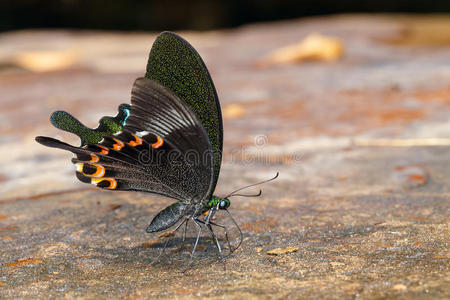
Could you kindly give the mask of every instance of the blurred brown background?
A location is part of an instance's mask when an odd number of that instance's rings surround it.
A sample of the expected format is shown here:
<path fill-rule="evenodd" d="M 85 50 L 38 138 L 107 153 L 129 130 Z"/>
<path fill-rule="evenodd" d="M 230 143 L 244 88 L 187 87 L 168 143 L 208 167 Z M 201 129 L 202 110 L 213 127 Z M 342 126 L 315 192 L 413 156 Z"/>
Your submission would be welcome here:
<path fill-rule="evenodd" d="M 0 216 L 0 298 L 147 298 L 292 299 L 305 298 L 320 299 L 353 298 L 449 299 L 449 287 L 450 105 L 450 19 L 447 1 L 301 1 L 2 1 L 0 11 Z M 128 102 L 133 81 L 144 74 L 148 53 L 159 30 L 175 30 L 199 51 L 210 71 L 220 98 L 224 120 L 224 161 L 216 193 L 221 196 L 238 187 L 272 177 L 279 170 L 280 178 L 263 186 L 262 198 L 233 198 L 230 209 L 245 234 L 243 246 L 226 260 L 226 271 L 218 259 L 216 250 L 207 235 L 201 240 L 194 264 L 184 273 L 195 233 L 192 228 L 184 251 L 177 251 L 180 239 L 174 241 L 158 263 L 152 265 L 165 239 L 144 233 L 153 216 L 173 200 L 142 193 L 104 191 L 76 181 L 69 153 L 45 148 L 34 141 L 36 135 L 49 135 L 77 145 L 77 139 L 52 127 L 48 119 L 54 110 L 66 110 L 93 128 L 102 116 L 116 114 L 119 103 Z M 225 216 L 217 215 L 217 222 L 229 224 Z M 235 239 L 237 230 L 229 227 Z"/>
<path fill-rule="evenodd" d="M 11 0 L 3 0 L 0 4 L 0 31 L 30 28 L 65 28 L 119 30 L 154 30 L 158 31 L 187 29 L 198 30 L 205 30 L 234 27 L 249 23 L 279 20 L 310 16 L 346 13 L 378 13 L 382 12 L 401 13 L 441 13 L 450 11 L 450 2 L 442 0 L 433 1 L 405 0 L 354 1 L 346 0 L 337 1 L 329 0 L 304 0 L 300 1 L 284 0 L 267 0 L 263 1 L 247 0 L 236 1 L 202 0 L 185 1 L 179 0 L 140 0 L 136 1 L 118 0 L 114 1 L 98 0 L 87 1 L 79 0 L 54 0 L 50 1 L 28 0 L 15 1 Z"/>

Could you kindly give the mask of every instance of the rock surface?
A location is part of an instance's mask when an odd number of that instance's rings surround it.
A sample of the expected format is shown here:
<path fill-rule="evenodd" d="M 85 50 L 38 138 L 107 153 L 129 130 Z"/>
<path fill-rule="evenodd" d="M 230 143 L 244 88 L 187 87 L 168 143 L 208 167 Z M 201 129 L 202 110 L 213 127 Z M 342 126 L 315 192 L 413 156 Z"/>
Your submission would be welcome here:
<path fill-rule="evenodd" d="M 165 239 L 144 233 L 153 215 L 173 201 L 153 195 L 105 191 L 77 182 L 68 153 L 44 148 L 33 141 L 36 135 L 50 135 L 76 144 L 76 138 L 52 128 L 47 118 L 55 110 L 67 110 L 94 128 L 102 115 L 114 115 L 119 104 L 128 101 L 131 86 L 135 78 L 143 75 L 148 53 L 156 34 L 54 31 L 22 31 L 0 33 L 0 298 L 138 298 L 157 297 L 178 299 L 201 297 L 233 299 L 300 298 L 378 298 L 425 299 L 450 297 L 449 247 L 450 151 L 450 20 L 449 16 L 427 17 L 355 15 L 317 18 L 253 25 L 225 31 L 180 33 L 198 49 L 210 70 L 220 96 L 224 115 L 224 162 L 216 194 L 222 195 L 240 186 L 269 178 L 279 171 L 281 177 L 263 187 L 261 198 L 232 198 L 231 212 L 244 232 L 244 242 L 240 248 L 222 263 L 209 237 L 205 234 L 192 265 L 188 268 L 189 254 L 196 232 L 190 227 L 185 249 L 179 252 L 180 234 L 170 243 L 166 253 L 157 259 Z M 298 43 L 311 32 L 339 38 L 345 44 L 345 55 L 336 62 L 308 62 L 259 68 L 257 61 L 276 49 Z M 279 249 L 297 249 L 274 256 L 269 251 Z M 225 215 L 218 215 L 220 222 L 229 222 Z M 231 235 L 235 241 L 238 233 L 233 228 Z"/>

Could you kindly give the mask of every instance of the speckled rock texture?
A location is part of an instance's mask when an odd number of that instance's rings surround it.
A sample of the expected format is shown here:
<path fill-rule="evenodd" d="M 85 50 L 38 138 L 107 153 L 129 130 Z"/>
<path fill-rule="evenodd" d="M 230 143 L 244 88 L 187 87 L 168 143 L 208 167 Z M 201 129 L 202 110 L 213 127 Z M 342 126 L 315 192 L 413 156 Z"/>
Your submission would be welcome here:
<path fill-rule="evenodd" d="M 53 110 L 67 110 L 93 128 L 101 116 L 114 115 L 119 104 L 128 101 L 133 80 L 144 74 L 148 52 L 157 33 L 121 33 L 78 31 L 20 31 L 0 34 L 0 299 L 32 298 L 157 298 L 175 299 L 207 298 L 230 299 L 381 299 L 448 299 L 450 295 L 449 249 L 450 155 L 450 16 L 388 16 L 350 15 L 251 25 L 230 30 L 207 32 L 178 32 L 195 46 L 208 66 L 221 99 L 224 121 L 224 160 L 216 194 L 223 195 L 238 187 L 269 178 L 279 171 L 279 179 L 261 187 L 264 194 L 258 198 L 231 198 L 231 212 L 244 232 L 244 242 L 238 250 L 221 263 L 210 237 L 204 234 L 192 265 L 187 265 L 196 230 L 190 226 L 185 247 L 180 249 L 180 232 L 158 259 L 166 238 L 144 232 L 153 216 L 173 200 L 140 193 L 105 191 L 77 182 L 69 153 L 42 147 L 33 140 L 36 135 L 49 135 L 77 144 L 76 138 L 51 127 L 48 118 Z M 259 68 L 257 62 L 275 49 L 298 43 L 312 32 L 339 38 L 345 46 L 344 56 L 334 62 L 313 61 Z M 235 243 L 238 233 L 224 214 L 217 214 L 216 221 L 229 225 L 231 238 Z"/>

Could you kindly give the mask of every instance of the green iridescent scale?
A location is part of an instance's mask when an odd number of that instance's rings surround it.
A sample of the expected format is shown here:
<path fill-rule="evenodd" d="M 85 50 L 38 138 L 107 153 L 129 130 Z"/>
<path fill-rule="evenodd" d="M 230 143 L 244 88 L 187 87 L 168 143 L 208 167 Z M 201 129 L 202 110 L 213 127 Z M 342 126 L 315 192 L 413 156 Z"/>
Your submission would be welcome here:
<path fill-rule="evenodd" d="M 209 209 L 216 206 L 220 203 L 220 201 L 224 200 L 224 199 L 213 195 L 210 200 L 207 204 L 207 208 Z"/>
<path fill-rule="evenodd" d="M 85 145 L 89 143 L 95 144 L 100 142 L 105 135 L 111 135 L 121 131 L 122 127 L 124 126 L 129 115 L 130 104 L 121 104 L 118 109 L 118 114 L 114 117 L 105 116 L 100 119 L 98 127 L 93 129 L 87 127 L 70 114 L 64 111 L 55 111 L 50 118 L 51 123 L 57 128 L 77 135 L 81 141 L 81 146 Z"/>

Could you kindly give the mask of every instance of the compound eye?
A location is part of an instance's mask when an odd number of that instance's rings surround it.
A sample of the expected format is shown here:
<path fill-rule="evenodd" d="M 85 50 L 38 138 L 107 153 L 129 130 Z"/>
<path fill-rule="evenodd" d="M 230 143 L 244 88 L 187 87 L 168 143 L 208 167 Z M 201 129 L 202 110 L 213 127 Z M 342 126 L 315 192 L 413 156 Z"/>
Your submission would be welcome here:
<path fill-rule="evenodd" d="M 222 200 L 219 204 L 219 209 L 226 209 L 228 205 L 226 204 L 228 204 L 226 200 Z"/>

